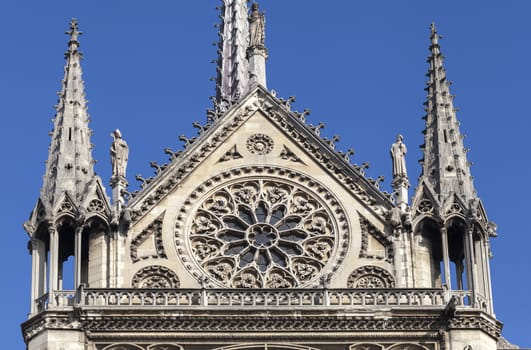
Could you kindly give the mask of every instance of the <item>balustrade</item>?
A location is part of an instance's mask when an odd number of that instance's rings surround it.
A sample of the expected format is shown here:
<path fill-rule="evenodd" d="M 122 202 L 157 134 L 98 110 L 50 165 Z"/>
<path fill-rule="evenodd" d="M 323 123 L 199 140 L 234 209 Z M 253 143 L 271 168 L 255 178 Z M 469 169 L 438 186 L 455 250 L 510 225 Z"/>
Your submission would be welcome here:
<path fill-rule="evenodd" d="M 140 289 L 86 289 L 82 287 L 75 291 L 54 291 L 53 296 L 55 303 L 50 303 L 47 293 L 36 300 L 37 312 L 41 312 L 47 309 L 61 308 L 77 306 L 90 308 L 121 307 L 141 308 L 158 307 L 181 308 L 198 308 L 202 307 L 215 308 L 255 307 L 274 308 L 355 308 L 382 307 L 386 308 L 429 307 L 441 307 L 446 305 L 445 291 L 441 289 L 292 289 Z M 449 294 L 457 296 L 458 307 L 470 307 L 485 309 L 486 301 L 479 298 L 476 306 L 472 301 L 472 294 L 468 291 L 453 291 Z"/>

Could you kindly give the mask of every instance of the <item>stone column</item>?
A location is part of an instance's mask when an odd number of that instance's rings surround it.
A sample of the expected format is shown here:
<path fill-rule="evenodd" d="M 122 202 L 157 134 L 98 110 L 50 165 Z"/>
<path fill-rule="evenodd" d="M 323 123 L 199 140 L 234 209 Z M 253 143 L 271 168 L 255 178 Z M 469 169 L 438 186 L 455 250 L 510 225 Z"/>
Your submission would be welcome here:
<path fill-rule="evenodd" d="M 473 233 L 472 235 L 473 228 L 471 227 L 467 229 L 465 240 L 465 257 L 467 264 L 468 284 L 468 288 L 472 293 L 472 305 L 477 307 L 477 293 L 478 289 L 476 271 L 476 257 L 474 256 L 473 243 Z"/>
<path fill-rule="evenodd" d="M 443 225 L 441 225 L 441 237 L 443 254 L 444 276 L 446 286 L 448 290 L 452 290 L 451 284 L 450 263 L 449 256 L 448 239 L 446 227 Z"/>
<path fill-rule="evenodd" d="M 116 268 L 116 272 L 114 280 L 115 286 L 116 288 L 120 288 L 124 286 L 124 273 L 123 273 L 125 265 L 124 262 L 126 247 L 126 237 L 123 233 L 118 230 L 115 235 L 116 241 L 115 250 L 116 248 L 116 259 L 115 263 Z"/>
<path fill-rule="evenodd" d="M 75 229 L 75 251 L 74 255 L 75 259 L 74 284 L 74 289 L 78 289 L 81 283 L 82 270 L 81 272 L 82 264 L 82 235 L 84 227 L 80 226 Z"/>
<path fill-rule="evenodd" d="M 49 232 L 50 251 L 49 268 L 49 278 L 48 291 L 49 295 L 48 297 L 50 305 L 56 305 L 54 293 L 58 288 L 59 266 L 59 235 L 55 226 L 50 226 L 48 230 Z"/>
<path fill-rule="evenodd" d="M 484 245 L 484 249 L 485 259 L 483 259 L 483 263 L 485 264 L 485 272 L 486 276 L 485 277 L 486 289 L 488 304 L 488 312 L 494 317 L 493 301 L 492 294 L 491 276 L 490 269 L 490 255 L 489 242 L 485 240 L 483 243 Z"/>
<path fill-rule="evenodd" d="M 36 300 L 44 294 L 44 281 L 46 277 L 45 274 L 45 265 L 44 261 L 45 253 L 44 243 L 42 241 L 35 238 L 31 238 L 30 242 L 32 261 L 31 301 L 31 306 L 30 313 L 33 314 L 38 312 L 38 306 Z"/>
<path fill-rule="evenodd" d="M 407 230 L 404 234 L 404 240 L 406 255 L 405 253 L 407 270 L 406 273 L 406 283 L 405 288 L 412 288 L 416 285 L 414 284 L 415 278 L 415 270 L 414 266 L 413 247 L 412 248 L 413 241 L 413 232 L 407 232 Z"/>
<path fill-rule="evenodd" d="M 125 202 L 124 195 L 123 195 L 126 190 L 128 186 L 128 183 L 125 177 L 119 176 L 113 176 L 110 183 L 112 191 L 112 197 L 114 214 L 117 219 L 120 214 Z"/>
<path fill-rule="evenodd" d="M 252 47 L 248 49 L 249 73 L 249 88 L 251 89 L 259 85 L 267 88 L 266 75 L 266 60 L 268 56 L 266 47 Z"/>

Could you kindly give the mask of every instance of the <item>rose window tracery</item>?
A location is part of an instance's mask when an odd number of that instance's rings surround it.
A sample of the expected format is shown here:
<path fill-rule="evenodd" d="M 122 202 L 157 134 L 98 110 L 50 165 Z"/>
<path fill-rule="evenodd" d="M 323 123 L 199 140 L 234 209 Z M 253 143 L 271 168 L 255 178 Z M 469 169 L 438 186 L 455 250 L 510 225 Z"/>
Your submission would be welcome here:
<path fill-rule="evenodd" d="M 188 233 L 190 247 L 193 257 L 210 278 L 223 285 L 238 288 L 287 288 L 302 285 L 315 280 L 330 260 L 336 248 L 338 237 L 332 214 L 322 199 L 298 184 L 282 182 L 275 179 L 252 179 L 238 181 L 221 187 L 204 197 L 192 215 Z"/>

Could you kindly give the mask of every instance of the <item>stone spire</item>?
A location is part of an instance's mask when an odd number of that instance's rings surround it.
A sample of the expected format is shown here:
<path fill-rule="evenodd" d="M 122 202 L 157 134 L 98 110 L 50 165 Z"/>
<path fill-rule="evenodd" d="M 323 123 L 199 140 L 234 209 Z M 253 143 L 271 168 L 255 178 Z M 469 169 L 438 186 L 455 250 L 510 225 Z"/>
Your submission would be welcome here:
<path fill-rule="evenodd" d="M 430 48 L 431 54 L 428 59 L 429 66 L 427 88 L 427 100 L 425 104 L 426 113 L 425 144 L 420 147 L 423 148 L 422 171 L 419 183 L 423 182 L 429 185 L 440 203 L 445 203 L 453 193 L 457 195 L 463 202 L 468 204 L 472 200 L 477 198 L 470 172 L 470 165 L 467 161 L 466 150 L 463 145 L 464 136 L 460 133 L 458 121 L 456 117 L 456 110 L 453 105 L 453 96 L 450 92 L 451 83 L 447 80 L 446 71 L 443 65 L 444 57 L 441 52 L 439 42 L 441 38 L 436 29 L 435 24 L 431 23 L 430 34 L 431 44 Z"/>
<path fill-rule="evenodd" d="M 221 12 L 220 16 L 221 20 L 219 34 L 220 39 L 219 44 L 217 66 L 216 95 L 216 104 L 223 105 L 224 101 L 235 101 L 248 91 L 249 78 L 247 54 L 247 50 L 249 45 L 249 28 L 247 0 L 222 0 Z"/>
<path fill-rule="evenodd" d="M 68 193 L 75 205 L 81 202 L 88 183 L 95 177 L 94 170 L 94 161 L 92 157 L 92 146 L 90 142 L 91 131 L 88 126 L 89 118 L 87 111 L 84 85 L 81 66 L 82 53 L 78 51 L 79 45 L 78 37 L 82 34 L 78 29 L 77 19 L 71 19 L 70 30 L 65 34 L 69 35 L 68 49 L 65 55 L 66 61 L 63 80 L 58 103 L 55 107 L 57 111 L 55 116 L 51 142 L 48 159 L 46 163 L 46 171 L 40 197 L 43 203 L 49 204 L 53 209 L 64 193 Z"/>

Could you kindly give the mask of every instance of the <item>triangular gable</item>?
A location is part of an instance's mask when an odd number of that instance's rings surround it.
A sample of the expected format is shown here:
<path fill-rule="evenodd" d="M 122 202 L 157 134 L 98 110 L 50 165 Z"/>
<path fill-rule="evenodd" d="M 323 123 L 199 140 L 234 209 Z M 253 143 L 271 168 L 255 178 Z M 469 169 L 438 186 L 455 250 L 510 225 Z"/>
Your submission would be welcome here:
<path fill-rule="evenodd" d="M 79 210 L 70 194 L 67 192 L 63 192 L 59 198 L 56 202 L 55 208 L 53 210 L 56 216 L 59 217 L 66 215 L 68 216 L 75 217 L 79 211 Z"/>
<path fill-rule="evenodd" d="M 95 177 L 87 186 L 86 192 L 87 194 L 82 203 L 82 207 L 86 210 L 87 218 L 94 216 L 99 216 L 103 218 L 110 219 L 111 215 L 111 211 L 110 202 L 108 198 L 105 193 L 105 189 L 99 177 Z"/>
<path fill-rule="evenodd" d="M 453 216 L 458 215 L 464 217 L 468 211 L 468 207 L 462 199 L 455 193 L 451 193 L 448 197 L 446 201 L 442 206 L 445 217 Z"/>
<path fill-rule="evenodd" d="M 416 218 L 427 215 L 430 216 L 434 216 L 438 215 L 439 209 L 441 205 L 434 192 L 432 188 L 426 181 L 422 180 L 419 184 L 412 204 L 412 214 L 413 218 Z"/>
<path fill-rule="evenodd" d="M 345 159 L 345 155 L 335 150 L 333 141 L 324 139 L 319 134 L 318 129 L 305 123 L 304 114 L 297 114 L 263 88 L 257 87 L 221 116 L 210 125 L 206 125 L 200 130 L 200 134 L 197 138 L 189 139 L 182 137 L 186 144 L 186 148 L 181 152 L 172 152 L 175 156 L 173 160 L 132 199 L 128 206 L 132 209 L 132 218 L 134 222 L 142 217 L 169 193 L 215 150 L 219 149 L 236 129 L 259 111 L 280 129 L 289 138 L 308 154 L 312 155 L 316 162 L 368 207 L 378 214 L 382 214 L 393 206 L 389 196 L 380 191 L 376 186 L 363 176 L 359 170 Z M 299 158 L 288 146 L 288 150 L 283 151 L 278 156 L 295 163 Z M 226 145 L 229 147 L 225 154 L 235 154 L 232 145 Z M 218 159 L 229 160 L 224 155 L 220 155 Z"/>
<path fill-rule="evenodd" d="M 475 212 L 476 220 L 484 225 L 488 224 L 489 222 L 486 212 L 483 205 L 482 201 L 478 199 L 477 201 L 477 205 L 475 207 Z"/>
<path fill-rule="evenodd" d="M 132 239 L 130 247 L 130 256 L 133 263 L 137 262 L 143 259 L 154 258 L 164 259 L 167 258 L 163 244 L 162 233 L 162 226 L 165 213 L 164 211 L 146 227 L 134 238 Z"/>
<path fill-rule="evenodd" d="M 38 227 L 41 223 L 47 219 L 47 215 L 49 211 L 42 200 L 39 198 L 30 215 L 29 219 L 23 224 L 24 228 L 31 238 L 36 231 Z"/>
<path fill-rule="evenodd" d="M 386 236 L 384 232 L 380 231 L 376 226 L 360 213 L 358 213 L 360 218 L 361 232 L 361 247 L 359 257 L 361 258 L 378 259 L 382 259 L 390 263 L 394 262 L 393 261 L 394 255 L 394 251 L 393 244 L 390 238 Z M 384 255 L 380 255 L 372 254 L 369 250 L 369 240 L 371 236 L 373 238 L 383 246 L 385 250 Z"/>

